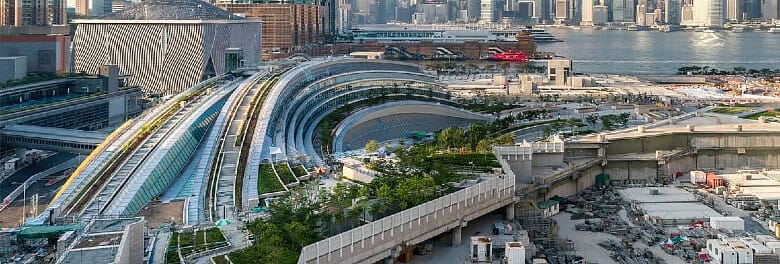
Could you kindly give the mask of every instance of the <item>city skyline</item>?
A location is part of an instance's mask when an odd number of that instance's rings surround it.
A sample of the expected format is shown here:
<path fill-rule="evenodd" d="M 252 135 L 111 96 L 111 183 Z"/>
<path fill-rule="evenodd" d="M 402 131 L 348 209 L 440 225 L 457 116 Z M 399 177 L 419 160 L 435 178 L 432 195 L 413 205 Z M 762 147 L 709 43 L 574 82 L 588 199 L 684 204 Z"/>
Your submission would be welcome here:
<path fill-rule="evenodd" d="M 136 0 L 0 0 L 0 263 L 95 264 L 267 263 L 278 264 L 388 264 L 392 263 L 613 264 L 780 264 L 780 44 L 777 0 Z"/>

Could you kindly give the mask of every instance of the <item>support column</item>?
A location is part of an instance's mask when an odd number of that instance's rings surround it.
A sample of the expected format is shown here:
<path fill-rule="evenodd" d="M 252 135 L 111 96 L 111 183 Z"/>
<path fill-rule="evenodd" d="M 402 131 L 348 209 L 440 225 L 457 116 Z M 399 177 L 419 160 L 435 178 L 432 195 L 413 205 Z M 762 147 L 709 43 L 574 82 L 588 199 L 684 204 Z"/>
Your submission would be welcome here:
<path fill-rule="evenodd" d="M 26 157 L 26 153 L 27 149 L 25 148 L 15 148 L 15 154 L 16 158 L 18 158 L 23 162 L 21 163 L 27 162 Z"/>
<path fill-rule="evenodd" d="M 506 206 L 505 211 L 505 219 L 508 220 L 514 220 L 515 216 L 515 205 L 514 203 L 510 203 L 512 204 Z"/>
<path fill-rule="evenodd" d="M 462 228 L 463 227 L 459 226 L 451 230 L 452 242 L 452 246 L 455 247 L 460 246 L 462 243 Z"/>

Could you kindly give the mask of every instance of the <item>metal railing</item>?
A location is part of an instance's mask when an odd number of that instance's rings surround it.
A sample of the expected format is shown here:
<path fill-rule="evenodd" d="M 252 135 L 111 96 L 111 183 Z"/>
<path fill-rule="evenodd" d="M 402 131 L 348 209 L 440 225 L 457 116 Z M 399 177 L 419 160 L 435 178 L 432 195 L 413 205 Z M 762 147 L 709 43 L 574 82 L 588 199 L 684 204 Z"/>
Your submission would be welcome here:
<path fill-rule="evenodd" d="M 304 247 L 301 252 L 298 263 L 345 263 L 368 262 L 376 261 L 391 256 L 392 251 L 397 245 L 420 243 L 452 228 L 460 226 L 462 222 L 471 220 L 511 203 L 514 198 L 515 177 L 511 174 L 503 177 L 492 178 L 468 188 L 447 195 L 392 215 L 339 234 Z"/>

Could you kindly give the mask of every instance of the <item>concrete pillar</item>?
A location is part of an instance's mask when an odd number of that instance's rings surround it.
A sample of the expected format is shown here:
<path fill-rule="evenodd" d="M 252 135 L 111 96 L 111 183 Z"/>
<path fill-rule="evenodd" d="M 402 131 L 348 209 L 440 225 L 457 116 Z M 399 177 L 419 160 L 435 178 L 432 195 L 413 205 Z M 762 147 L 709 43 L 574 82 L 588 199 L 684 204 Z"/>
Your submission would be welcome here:
<path fill-rule="evenodd" d="M 639 126 L 638 127 L 638 133 L 644 133 L 645 131 L 645 126 L 641 125 Z"/>
<path fill-rule="evenodd" d="M 735 124 L 735 128 L 737 132 L 742 132 L 742 125 L 738 125 L 740 124 L 736 125 Z"/>
<path fill-rule="evenodd" d="M 695 128 L 693 125 L 688 125 L 686 126 L 689 132 L 693 132 Z"/>
<path fill-rule="evenodd" d="M 506 206 L 505 211 L 505 216 L 506 220 L 514 220 L 515 216 L 515 204 L 513 203 L 511 204 Z"/>
<path fill-rule="evenodd" d="M 15 154 L 16 158 L 18 158 L 23 162 L 27 162 L 26 157 L 26 153 L 27 149 L 25 148 L 15 148 Z"/>
<path fill-rule="evenodd" d="M 459 226 L 454 228 L 451 230 L 452 241 L 452 245 L 453 247 L 457 247 L 461 245 L 462 243 L 462 228 L 463 227 Z"/>
<path fill-rule="evenodd" d="M 766 123 L 767 119 L 767 117 L 765 116 L 761 116 L 758 118 L 758 122 L 764 124 L 762 123 Z"/>
<path fill-rule="evenodd" d="M 128 118 L 128 104 L 127 106 L 128 96 L 126 95 L 118 95 L 109 98 L 108 117 L 108 126 L 118 126 L 125 122 Z"/>

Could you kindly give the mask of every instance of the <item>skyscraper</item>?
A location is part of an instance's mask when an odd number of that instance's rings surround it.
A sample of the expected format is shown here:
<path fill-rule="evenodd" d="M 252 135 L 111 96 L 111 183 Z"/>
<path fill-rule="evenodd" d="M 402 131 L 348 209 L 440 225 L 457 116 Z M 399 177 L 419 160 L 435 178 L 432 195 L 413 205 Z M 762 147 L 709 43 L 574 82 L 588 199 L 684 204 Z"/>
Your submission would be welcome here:
<path fill-rule="evenodd" d="M 480 0 L 480 22 L 485 23 L 490 23 L 495 22 L 495 18 L 494 1 L 496 0 Z"/>
<path fill-rule="evenodd" d="M 92 16 L 97 17 L 104 16 L 111 13 L 112 1 L 110 0 L 89 0 L 89 15 Z"/>
<path fill-rule="evenodd" d="M 744 9 L 743 11 L 744 1 L 742 0 L 726 0 L 726 19 L 731 22 L 739 22 L 743 20 L 743 15 Z"/>
<path fill-rule="evenodd" d="M 67 19 L 65 11 L 66 5 L 66 0 L 0 0 L 0 25 L 9 26 L 18 26 L 35 25 L 39 26 L 50 25 L 62 25 L 67 23 Z"/>
<path fill-rule="evenodd" d="M 446 22 L 450 19 L 448 7 L 447 2 L 443 3 L 421 3 L 417 5 L 417 9 L 418 13 L 424 13 L 424 19 L 425 23 L 437 23 Z"/>
<path fill-rule="evenodd" d="M 336 30 L 338 34 L 344 34 L 348 32 L 352 25 L 352 9 L 351 4 L 349 0 L 337 0 Z"/>
<path fill-rule="evenodd" d="M 707 8 L 708 15 L 706 20 L 705 26 L 721 26 L 724 22 L 724 5 L 723 0 L 709 0 Z"/>
<path fill-rule="evenodd" d="M 479 0 L 466 0 L 467 2 L 467 10 L 468 16 L 471 21 L 477 21 L 482 18 L 481 17 L 481 1 Z"/>
<path fill-rule="evenodd" d="M 690 26 L 722 26 L 724 17 L 722 0 L 683 0 L 681 25 Z"/>
<path fill-rule="evenodd" d="M 762 1 L 761 6 L 761 13 L 763 18 L 766 19 L 776 19 L 780 18 L 780 5 L 778 4 L 779 0 L 760 0 Z"/>
<path fill-rule="evenodd" d="M 216 5 L 232 13 L 241 15 L 247 18 L 262 20 L 264 22 L 262 31 L 263 53 L 263 59 L 273 59 L 274 54 L 284 55 L 297 50 L 307 44 L 323 41 L 326 35 L 334 33 L 331 29 L 330 7 L 328 1 L 289 1 L 285 3 L 250 3 L 218 4 Z"/>
<path fill-rule="evenodd" d="M 593 18 L 593 14 L 594 0 L 582 0 L 582 17 L 580 25 L 587 26 L 592 26 L 594 25 Z"/>
<path fill-rule="evenodd" d="M 75 0 L 75 12 L 77 15 L 84 16 L 88 16 L 89 14 L 89 0 Z"/>
<path fill-rule="evenodd" d="M 567 0 L 555 0 L 555 22 L 558 23 L 564 23 L 570 18 L 569 13 L 569 1 Z"/>
<path fill-rule="evenodd" d="M 681 0 L 664 0 L 665 9 L 664 7 L 665 12 L 664 21 L 666 24 L 675 25 L 679 25 L 681 21 Z"/>

